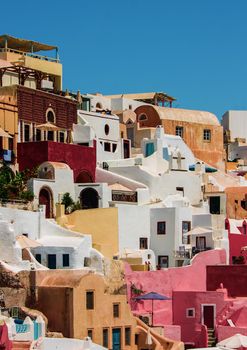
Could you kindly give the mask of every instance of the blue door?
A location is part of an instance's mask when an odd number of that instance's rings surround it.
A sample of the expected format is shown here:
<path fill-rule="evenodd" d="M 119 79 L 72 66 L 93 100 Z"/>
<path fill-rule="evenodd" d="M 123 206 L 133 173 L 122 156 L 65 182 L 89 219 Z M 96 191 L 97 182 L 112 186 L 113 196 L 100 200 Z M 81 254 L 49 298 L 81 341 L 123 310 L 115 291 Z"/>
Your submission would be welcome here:
<path fill-rule="evenodd" d="M 112 331 L 112 350 L 121 350 L 121 329 L 119 328 L 114 328 Z"/>

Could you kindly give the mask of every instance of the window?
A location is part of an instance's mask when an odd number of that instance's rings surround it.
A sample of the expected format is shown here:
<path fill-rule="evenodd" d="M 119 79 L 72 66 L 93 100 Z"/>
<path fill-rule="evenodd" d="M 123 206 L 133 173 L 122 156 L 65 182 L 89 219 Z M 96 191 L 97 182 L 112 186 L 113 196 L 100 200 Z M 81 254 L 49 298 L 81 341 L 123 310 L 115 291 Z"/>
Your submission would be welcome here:
<path fill-rule="evenodd" d="M 211 141 L 211 130 L 209 129 L 204 129 L 203 134 L 203 140 L 206 141 Z"/>
<path fill-rule="evenodd" d="M 135 332 L 135 345 L 138 345 L 139 343 L 139 334 L 136 334 Z"/>
<path fill-rule="evenodd" d="M 166 234 L 166 222 L 164 221 L 160 221 L 162 222 L 157 222 L 157 233 L 158 235 L 162 235 Z"/>
<path fill-rule="evenodd" d="M 113 304 L 113 316 L 114 318 L 118 318 L 119 316 L 119 304 Z"/>
<path fill-rule="evenodd" d="M 176 191 L 180 193 L 184 196 L 184 188 L 182 187 L 176 187 Z"/>
<path fill-rule="evenodd" d="M 25 142 L 29 142 L 30 138 L 30 126 L 29 124 L 25 124 L 24 127 L 24 140 Z"/>
<path fill-rule="evenodd" d="M 121 138 L 124 138 L 124 133 L 125 132 L 121 131 Z"/>
<path fill-rule="evenodd" d="M 131 345 L 131 329 L 130 327 L 126 327 L 125 330 L 125 345 L 127 346 Z"/>
<path fill-rule="evenodd" d="M 189 318 L 194 318 L 195 316 L 195 309 L 193 308 L 187 308 L 186 311 L 186 317 Z"/>
<path fill-rule="evenodd" d="M 114 153 L 115 152 L 117 148 L 117 144 L 113 143 L 112 146 L 112 152 Z"/>
<path fill-rule="evenodd" d="M 146 238 L 140 238 L 140 242 L 139 240 L 140 244 L 140 249 L 148 249 L 148 239 Z"/>
<path fill-rule="evenodd" d="M 104 150 L 107 152 L 111 152 L 111 143 L 107 142 L 105 142 L 104 145 Z"/>
<path fill-rule="evenodd" d="M 64 143 L 65 141 L 65 133 L 63 132 L 59 132 L 59 142 L 60 142 Z"/>
<path fill-rule="evenodd" d="M 47 112 L 46 116 L 47 122 L 54 123 L 55 123 L 55 114 L 53 110 L 49 109 Z"/>
<path fill-rule="evenodd" d="M 185 244 L 189 244 L 190 242 L 190 238 L 189 236 L 185 236 L 185 234 L 191 230 L 191 222 L 189 221 L 182 221 L 182 243 Z"/>
<path fill-rule="evenodd" d="M 69 254 L 63 254 L 63 267 L 69 267 Z"/>
<path fill-rule="evenodd" d="M 86 294 L 86 309 L 89 310 L 93 310 L 94 308 L 94 292 L 92 291 L 87 291 Z"/>
<path fill-rule="evenodd" d="M 159 255 L 158 258 L 158 264 L 159 268 L 168 268 L 169 266 L 169 256 L 165 255 Z"/>
<path fill-rule="evenodd" d="M 47 132 L 47 140 L 50 141 L 54 141 L 54 132 L 50 130 Z"/>
<path fill-rule="evenodd" d="M 132 110 L 132 105 L 129 105 L 129 110 Z"/>
<path fill-rule="evenodd" d="M 108 135 L 110 130 L 109 126 L 107 123 L 104 128 L 105 134 Z"/>
<path fill-rule="evenodd" d="M 139 115 L 138 120 L 139 121 L 144 121 L 148 120 L 148 118 L 146 114 L 144 113 L 143 113 Z"/>
<path fill-rule="evenodd" d="M 182 138 L 183 138 L 184 130 L 184 128 L 180 126 L 176 126 L 176 130 L 175 133 L 176 135 L 181 137 Z"/>
<path fill-rule="evenodd" d="M 41 141 L 41 130 L 40 129 L 36 129 L 36 141 Z"/>
<path fill-rule="evenodd" d="M 92 338 L 90 339 L 93 340 L 93 330 L 92 329 L 88 329 L 87 334 L 88 332 L 88 337 Z"/>
<path fill-rule="evenodd" d="M 104 347 L 108 349 L 109 337 L 109 333 L 108 329 L 103 329 L 103 347 Z"/>
<path fill-rule="evenodd" d="M 12 138 L 8 138 L 8 149 L 13 151 L 14 142 L 12 141 L 14 140 L 12 135 Z"/>
<path fill-rule="evenodd" d="M 204 236 L 200 236 L 202 237 L 196 237 L 196 247 L 197 249 L 202 251 L 206 249 L 206 237 Z"/>
<path fill-rule="evenodd" d="M 41 254 L 36 254 L 35 257 L 36 260 L 40 263 L 41 263 Z"/>
<path fill-rule="evenodd" d="M 96 105 L 96 109 L 102 109 L 103 107 L 101 103 L 99 102 L 97 102 Z"/>

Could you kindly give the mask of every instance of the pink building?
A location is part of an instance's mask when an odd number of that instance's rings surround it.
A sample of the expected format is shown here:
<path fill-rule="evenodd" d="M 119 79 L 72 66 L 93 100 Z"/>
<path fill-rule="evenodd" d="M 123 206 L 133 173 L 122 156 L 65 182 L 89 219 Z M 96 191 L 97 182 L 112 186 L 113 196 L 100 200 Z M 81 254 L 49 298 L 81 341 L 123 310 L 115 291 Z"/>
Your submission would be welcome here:
<path fill-rule="evenodd" d="M 225 223 L 225 227 L 228 231 L 229 243 L 229 263 L 232 264 L 237 264 L 246 263 L 247 261 L 247 253 L 241 249 L 246 246 L 247 246 L 247 221 L 245 220 L 226 219 Z M 240 257 L 244 256 L 244 260 Z"/>
<path fill-rule="evenodd" d="M 187 347 L 207 347 L 238 332 L 243 334 L 247 334 L 247 293 L 246 281 L 247 271 L 247 266 L 234 265 L 230 266 L 226 266 L 226 254 L 224 250 L 211 250 L 199 254 L 195 256 L 190 266 L 145 272 L 135 272 L 131 271 L 130 267 L 126 265 L 126 280 L 128 288 L 128 298 L 133 312 L 137 315 L 145 318 L 153 312 L 153 326 L 163 328 L 164 335 L 177 340 L 182 340 Z M 154 301 L 152 306 L 151 301 L 135 301 L 134 297 L 138 293 L 148 293 L 153 291 L 163 295 L 170 296 L 172 300 Z M 228 286 L 234 286 L 236 278 L 240 280 L 236 287 L 241 293 L 241 298 L 235 293 L 233 298 L 233 293 L 234 287 L 230 288 L 229 296 L 224 281 L 228 279 Z M 229 277 L 229 273 L 234 275 L 234 279 Z M 230 272 L 229 268 L 235 268 Z M 245 268 L 244 274 L 241 268 Z"/>

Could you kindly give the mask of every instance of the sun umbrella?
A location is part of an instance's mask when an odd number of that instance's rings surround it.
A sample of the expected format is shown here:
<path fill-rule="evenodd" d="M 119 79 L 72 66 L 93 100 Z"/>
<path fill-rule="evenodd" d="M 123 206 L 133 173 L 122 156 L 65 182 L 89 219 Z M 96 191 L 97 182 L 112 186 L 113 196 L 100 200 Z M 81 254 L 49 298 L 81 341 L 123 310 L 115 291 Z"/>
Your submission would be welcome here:
<path fill-rule="evenodd" d="M 225 347 L 235 349 L 242 347 L 247 347 L 247 336 L 242 335 L 237 333 L 238 334 L 233 335 L 233 336 L 223 340 L 216 345 L 220 347 Z"/>
<path fill-rule="evenodd" d="M 49 122 L 46 123 L 37 125 L 36 124 L 36 128 L 43 130 L 50 131 L 55 131 L 59 130 L 59 128 L 53 124 Z"/>
<path fill-rule="evenodd" d="M 155 292 L 149 292 L 151 293 L 144 294 L 133 298 L 133 299 L 138 301 L 139 300 L 152 300 L 152 326 L 153 324 L 153 304 L 154 300 L 170 300 L 172 299 L 168 297 L 157 293 Z"/>

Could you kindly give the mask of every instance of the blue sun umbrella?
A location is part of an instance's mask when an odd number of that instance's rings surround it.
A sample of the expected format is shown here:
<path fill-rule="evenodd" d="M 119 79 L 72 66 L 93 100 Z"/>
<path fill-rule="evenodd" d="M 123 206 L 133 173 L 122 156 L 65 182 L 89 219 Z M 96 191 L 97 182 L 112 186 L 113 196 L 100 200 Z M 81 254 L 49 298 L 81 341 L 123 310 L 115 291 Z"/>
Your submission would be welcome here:
<path fill-rule="evenodd" d="M 152 300 L 152 326 L 153 324 L 153 304 L 154 300 L 171 300 L 171 298 L 160 294 L 155 292 L 149 292 L 149 293 L 138 296 L 133 298 L 133 299 L 138 301 L 139 300 Z"/>

